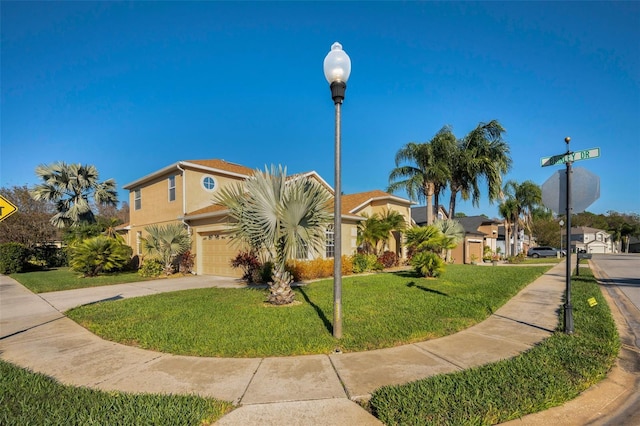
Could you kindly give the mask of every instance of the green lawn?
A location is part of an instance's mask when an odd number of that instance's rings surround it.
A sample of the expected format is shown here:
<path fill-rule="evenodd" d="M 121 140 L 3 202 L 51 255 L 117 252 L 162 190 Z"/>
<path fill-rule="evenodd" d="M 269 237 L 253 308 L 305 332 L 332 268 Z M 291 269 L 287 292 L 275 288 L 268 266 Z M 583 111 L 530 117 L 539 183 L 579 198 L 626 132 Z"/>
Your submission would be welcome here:
<path fill-rule="evenodd" d="M 559 405 L 576 397 L 583 391 L 603 378 L 614 363 L 618 353 L 620 343 L 610 311 L 590 270 L 586 268 L 579 277 L 573 277 L 574 331 L 573 336 L 558 332 L 530 350 L 514 358 L 456 373 L 436 376 L 404 385 L 383 387 L 374 392 L 369 403 L 370 410 L 387 425 L 490 425 L 503 422 Z M 596 306 L 590 307 L 587 301 L 592 296 L 599 302 Z M 557 329 L 564 330 L 562 320 Z"/>
<path fill-rule="evenodd" d="M 231 403 L 208 398 L 183 395 L 132 394 L 117 392 L 107 392 L 64 385 L 49 377 L 20 368 L 0 360 L 0 425 L 83 425 L 191 425 L 198 426 L 212 423 L 234 408 Z"/>
<path fill-rule="evenodd" d="M 73 271 L 66 267 L 43 271 L 39 271 L 19 273 L 9 275 L 14 279 L 35 293 L 40 293 L 75 289 L 134 282 L 145 281 L 151 279 L 142 277 L 135 271 L 114 273 L 92 277 L 83 277 L 81 273 Z"/>
<path fill-rule="evenodd" d="M 522 288 L 548 270 L 549 266 L 516 267 L 494 267 L 463 265 L 450 265 L 441 279 L 422 279 L 410 273 L 388 273 L 343 278 L 343 337 L 339 342 L 333 338 L 331 330 L 333 298 L 332 280 L 318 281 L 296 290 L 297 305 L 282 307 L 264 305 L 265 291 L 252 289 L 210 289 L 190 290 L 83 306 L 67 312 L 68 316 L 103 338 L 158 351 L 186 355 L 230 357 L 254 357 L 330 353 L 338 346 L 345 352 L 360 351 L 388 347 L 452 334 L 483 320 L 517 293 Z"/>

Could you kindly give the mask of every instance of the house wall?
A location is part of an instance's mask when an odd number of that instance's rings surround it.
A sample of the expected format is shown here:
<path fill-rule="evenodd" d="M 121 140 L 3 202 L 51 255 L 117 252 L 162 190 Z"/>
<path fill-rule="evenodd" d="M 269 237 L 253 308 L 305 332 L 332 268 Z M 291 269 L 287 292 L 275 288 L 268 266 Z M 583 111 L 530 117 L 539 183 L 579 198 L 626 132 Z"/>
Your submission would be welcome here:
<path fill-rule="evenodd" d="M 361 215 L 365 214 L 371 216 L 374 214 L 382 215 L 388 210 L 396 211 L 403 216 L 407 227 L 411 227 L 411 211 L 410 206 L 403 206 L 395 203 L 391 203 L 387 200 L 374 200 L 373 202 L 359 210 L 358 210 L 356 214 Z M 406 258 L 406 250 L 403 243 L 403 236 L 391 233 L 385 244 L 384 249 L 395 253 L 400 258 Z"/>

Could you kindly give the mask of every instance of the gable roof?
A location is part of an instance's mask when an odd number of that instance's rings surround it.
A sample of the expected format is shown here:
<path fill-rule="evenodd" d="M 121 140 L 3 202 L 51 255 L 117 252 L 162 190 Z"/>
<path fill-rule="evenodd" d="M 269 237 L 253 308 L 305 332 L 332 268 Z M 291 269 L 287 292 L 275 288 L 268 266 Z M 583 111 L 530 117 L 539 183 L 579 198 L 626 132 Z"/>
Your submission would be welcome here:
<path fill-rule="evenodd" d="M 209 160 L 190 160 L 186 161 L 182 160 L 151 173 L 140 178 L 123 186 L 124 189 L 130 190 L 147 182 L 175 170 L 181 170 L 183 167 L 202 170 L 240 177 L 246 177 L 253 174 L 255 170 L 238 164 L 219 159 L 211 159 Z"/>
<path fill-rule="evenodd" d="M 360 210 L 374 201 L 389 200 L 404 205 L 409 206 L 413 203 L 409 200 L 395 196 L 386 192 L 379 190 L 370 191 L 352 194 L 342 195 L 341 200 L 341 206 L 342 214 L 356 214 Z"/>
<path fill-rule="evenodd" d="M 571 234 L 574 235 L 578 235 L 593 234 L 602 233 L 608 236 L 610 235 L 608 232 L 600 229 L 588 227 L 572 227 L 571 230 Z"/>
<path fill-rule="evenodd" d="M 417 224 L 426 224 L 427 220 L 427 208 L 428 207 L 424 206 L 411 207 L 411 216 L 413 221 Z M 448 216 L 447 212 L 442 205 L 438 205 L 438 211 L 443 213 L 446 216 Z"/>

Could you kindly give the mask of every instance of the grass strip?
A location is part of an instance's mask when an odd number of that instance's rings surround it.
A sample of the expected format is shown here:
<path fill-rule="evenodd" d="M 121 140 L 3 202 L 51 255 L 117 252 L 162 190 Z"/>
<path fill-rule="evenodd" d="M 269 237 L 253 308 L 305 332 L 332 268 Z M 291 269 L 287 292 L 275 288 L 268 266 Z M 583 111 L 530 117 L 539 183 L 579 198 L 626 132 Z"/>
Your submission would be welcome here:
<path fill-rule="evenodd" d="M 344 278 L 342 292 L 343 314 L 343 338 L 338 341 L 332 337 L 333 280 L 318 281 L 295 290 L 297 305 L 276 307 L 265 304 L 266 290 L 244 289 L 206 289 L 190 290 L 83 306 L 66 312 L 68 316 L 102 338 L 153 350 L 184 355 L 232 357 L 261 357 L 331 353 L 338 346 L 345 352 L 360 351 L 387 347 L 449 335 L 482 321 L 550 267 L 544 266 L 511 268 L 463 265 L 450 265 L 441 279 L 425 279 L 408 272 L 378 274 Z"/>
<path fill-rule="evenodd" d="M 93 287 L 118 284 L 145 281 L 153 278 L 142 277 L 135 271 L 110 273 L 94 277 L 83 277 L 81 273 L 72 271 L 68 266 L 44 271 L 37 271 L 11 274 L 10 276 L 31 291 L 35 293 L 41 293 Z"/>
<path fill-rule="evenodd" d="M 533 348 L 511 359 L 455 373 L 436 376 L 404 385 L 382 387 L 374 392 L 369 402 L 369 407 L 374 415 L 387 425 L 489 425 L 503 422 L 559 405 L 574 398 L 590 386 L 603 379 L 616 360 L 620 344 L 616 328 L 608 306 L 591 271 L 585 268 L 579 277 L 573 277 L 572 298 L 574 305 L 574 319 L 575 333 L 571 335 L 564 334 L 562 320 L 556 333 Z M 599 304 L 591 308 L 587 300 L 593 296 Z"/>
<path fill-rule="evenodd" d="M 211 424 L 233 408 L 232 403 L 193 396 L 145 394 L 135 394 L 100 391 L 82 387 L 63 385 L 50 377 L 21 368 L 4 361 L 0 360 L 0 424 L 5 425 L 137 425 L 194 425 Z"/>

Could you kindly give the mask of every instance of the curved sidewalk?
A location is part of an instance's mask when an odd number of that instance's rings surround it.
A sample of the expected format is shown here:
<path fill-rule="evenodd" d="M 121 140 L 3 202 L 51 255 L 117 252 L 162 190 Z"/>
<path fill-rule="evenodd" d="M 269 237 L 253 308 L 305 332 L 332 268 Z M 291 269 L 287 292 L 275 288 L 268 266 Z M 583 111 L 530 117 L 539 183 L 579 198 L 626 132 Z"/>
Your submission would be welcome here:
<path fill-rule="evenodd" d="M 71 307 L 100 300 L 123 298 L 196 287 L 239 286 L 231 281 L 209 277 L 151 281 L 35 295 L 9 277 L 0 276 L 0 357 L 7 361 L 53 377 L 66 384 L 129 392 L 188 393 L 230 401 L 242 406 L 218 421 L 219 425 L 274 424 L 381 424 L 352 401 L 366 397 L 379 386 L 401 384 L 438 374 L 456 371 L 508 358 L 528 349 L 552 333 L 557 324 L 564 288 L 564 263 L 560 263 L 523 290 L 483 322 L 452 336 L 392 348 L 356 353 L 268 358 L 204 358 L 173 355 L 144 350 L 102 340 L 60 313 Z"/>

